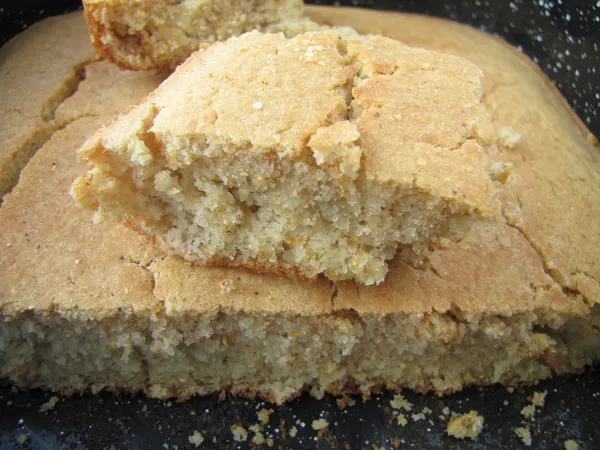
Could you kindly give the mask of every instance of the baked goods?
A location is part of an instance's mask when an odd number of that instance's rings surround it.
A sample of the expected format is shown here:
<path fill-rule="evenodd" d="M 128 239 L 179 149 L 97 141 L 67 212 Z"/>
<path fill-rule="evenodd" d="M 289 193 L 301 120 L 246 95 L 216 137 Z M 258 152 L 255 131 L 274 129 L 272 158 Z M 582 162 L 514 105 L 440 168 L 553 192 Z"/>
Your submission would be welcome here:
<path fill-rule="evenodd" d="M 203 43 L 218 41 L 260 27 L 265 27 L 283 22 L 289 22 L 291 26 L 301 27 L 312 24 L 302 18 L 303 0 L 261 0 L 257 1 L 221 0 L 176 2 L 169 0 L 83 0 L 85 15 L 94 45 L 102 56 L 116 63 L 123 68 L 134 70 L 145 70 L 157 68 L 174 68 L 183 61 Z"/>
<path fill-rule="evenodd" d="M 0 48 L 0 97 L 0 200 L 17 183 L 19 174 L 29 159 L 55 131 L 65 126 L 67 123 L 55 119 L 55 109 L 62 101 L 74 92 L 81 78 L 84 65 L 95 58 L 95 53 L 89 44 L 88 39 L 83 39 L 86 27 L 82 21 L 80 12 L 51 18 L 33 25 L 24 33 L 15 37 Z M 32 80 L 37 80 L 34 90 L 31 87 Z"/>
<path fill-rule="evenodd" d="M 159 245 L 193 262 L 249 267 L 262 272 L 285 273 L 311 279 L 323 272 L 330 280 L 353 279 L 368 285 L 383 282 L 388 263 L 399 248 L 411 248 L 416 255 L 423 255 L 437 240 L 461 238 L 472 223 L 483 218 L 493 220 L 499 213 L 494 184 L 488 170 L 487 152 L 494 141 L 493 126 L 482 102 L 481 70 L 463 59 L 414 48 L 380 36 L 363 41 L 346 41 L 333 31 L 302 34 L 290 40 L 281 35 L 254 32 L 216 44 L 192 56 L 155 93 L 89 140 L 79 153 L 91 165 L 88 173 L 73 184 L 73 196 L 80 204 L 97 211 L 97 218 L 108 214 L 151 236 Z"/>
<path fill-rule="evenodd" d="M 575 371 L 600 358 L 597 328 L 600 320 L 598 273 L 600 198 L 598 191 L 599 151 L 588 143 L 588 134 L 541 72 L 518 51 L 480 31 L 438 19 L 409 15 L 314 7 L 312 14 L 331 23 L 368 24 L 370 32 L 394 31 L 394 36 L 411 44 L 439 48 L 471 59 L 485 71 L 486 104 L 494 113 L 495 127 L 511 127 L 523 137 L 512 149 L 500 148 L 498 161 L 512 161 L 516 167 L 503 188 L 503 207 L 511 221 L 476 226 L 464 241 L 433 253 L 430 267 L 416 268 L 397 258 L 385 284 L 366 288 L 350 282 L 309 284 L 231 269 L 194 267 L 149 247 L 141 236 L 109 221 L 93 226 L 90 213 L 77 207 L 68 195 L 72 180 L 85 170 L 76 164 L 74 151 L 113 111 L 92 110 L 94 115 L 73 122 L 42 148 L 27 166 L 19 183 L 0 209 L 0 334 L 0 374 L 19 386 L 52 388 L 63 393 L 84 390 L 143 391 L 154 397 L 182 396 L 226 390 L 239 395 L 257 394 L 281 402 L 305 388 L 319 396 L 325 389 L 335 393 L 345 388 L 366 392 L 378 385 L 449 391 L 468 385 L 531 383 L 551 375 Z M 64 115 L 86 115 L 100 98 L 123 108 L 135 98 L 123 99 L 123 72 L 111 71 L 107 62 L 92 64 L 101 80 L 89 73 L 76 94 L 59 108 Z M 120 86 L 115 92 L 107 88 L 107 77 Z M 144 78 L 131 79 L 132 87 Z"/>

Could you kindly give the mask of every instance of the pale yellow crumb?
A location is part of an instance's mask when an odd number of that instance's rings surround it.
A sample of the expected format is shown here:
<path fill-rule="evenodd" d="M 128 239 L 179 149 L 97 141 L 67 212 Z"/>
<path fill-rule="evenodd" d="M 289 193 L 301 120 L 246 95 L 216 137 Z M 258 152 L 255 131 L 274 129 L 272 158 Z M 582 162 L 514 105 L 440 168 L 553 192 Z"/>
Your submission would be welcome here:
<path fill-rule="evenodd" d="M 564 443 L 565 450 L 579 450 L 579 444 L 574 440 L 565 440 Z"/>
<path fill-rule="evenodd" d="M 466 414 L 454 416 L 449 422 L 446 429 L 448 435 L 461 439 L 469 438 L 472 439 L 476 439 L 482 431 L 484 423 L 484 418 L 476 411 L 472 410 Z"/>
<path fill-rule="evenodd" d="M 199 447 L 204 441 L 204 437 L 200 432 L 196 430 L 192 435 L 188 437 L 188 441 L 196 447 Z"/>
<path fill-rule="evenodd" d="M 421 412 L 422 413 L 412 414 L 411 416 L 412 420 L 416 422 L 425 419 L 425 414 Z"/>
<path fill-rule="evenodd" d="M 515 429 L 515 434 L 519 437 L 526 446 L 531 446 L 532 442 L 531 433 L 529 428 L 522 427 Z"/>
<path fill-rule="evenodd" d="M 530 418 L 534 415 L 536 410 L 535 405 L 531 404 L 522 408 L 521 413 L 525 418 Z"/>
<path fill-rule="evenodd" d="M 411 411 L 413 406 L 414 405 L 404 398 L 402 394 L 396 394 L 392 400 L 390 402 L 392 408 L 397 409 L 402 409 L 406 411 Z"/>
<path fill-rule="evenodd" d="M 513 128 L 509 127 L 502 127 L 498 133 L 498 141 L 500 146 L 505 148 L 510 149 L 514 148 L 521 140 L 521 135 L 514 130 Z"/>
<path fill-rule="evenodd" d="M 543 407 L 545 403 L 545 399 L 547 395 L 547 391 L 543 391 L 541 392 L 534 392 L 534 393 L 531 400 L 532 404 L 538 407 Z"/>
<path fill-rule="evenodd" d="M 398 425 L 405 426 L 408 422 L 405 415 L 401 413 L 400 413 L 397 418 L 397 421 Z"/>
<path fill-rule="evenodd" d="M 269 418 L 270 416 L 274 411 L 273 409 L 269 409 L 261 408 L 263 409 L 259 410 L 257 414 L 259 422 L 265 425 L 269 422 Z"/>
<path fill-rule="evenodd" d="M 323 418 L 319 418 L 321 419 L 313 420 L 311 425 L 313 429 L 318 431 L 326 428 L 330 425 L 329 424 L 327 420 Z"/>
<path fill-rule="evenodd" d="M 249 430 L 255 433 L 255 436 L 253 436 L 251 442 L 254 444 L 259 445 L 265 443 L 265 439 L 263 433 L 262 434 L 263 428 L 260 424 L 254 424 L 249 427 Z"/>
<path fill-rule="evenodd" d="M 247 441 L 248 437 L 248 433 L 246 429 L 241 425 L 240 424 L 236 424 L 232 426 L 231 427 L 231 431 L 233 435 L 234 440 L 237 442 L 243 442 Z"/>
<path fill-rule="evenodd" d="M 52 410 L 58 402 L 59 398 L 55 396 L 53 396 L 45 403 L 40 407 L 40 412 L 46 412 Z"/>

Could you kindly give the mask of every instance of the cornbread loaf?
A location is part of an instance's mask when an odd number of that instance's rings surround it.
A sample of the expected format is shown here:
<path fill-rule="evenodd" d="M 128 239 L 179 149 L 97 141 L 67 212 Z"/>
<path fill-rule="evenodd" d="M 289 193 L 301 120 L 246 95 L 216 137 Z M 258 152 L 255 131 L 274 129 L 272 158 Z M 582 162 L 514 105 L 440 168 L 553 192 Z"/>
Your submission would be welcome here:
<path fill-rule="evenodd" d="M 112 216 L 147 234 L 165 249 L 193 262 L 249 267 L 262 272 L 284 273 L 311 279 L 322 273 L 331 280 L 354 279 L 367 285 L 383 282 L 389 261 L 399 248 L 409 248 L 416 256 L 423 255 L 440 239 L 460 239 L 475 220 L 499 216 L 499 208 L 486 154 L 494 142 L 493 125 L 482 101 L 481 70 L 464 59 L 406 46 L 383 36 L 361 41 L 344 40 L 336 31 L 310 32 L 287 40 L 283 35 L 254 32 L 216 44 L 194 55 L 148 98 L 90 139 L 79 153 L 90 165 L 89 172 L 74 183 L 73 196 L 83 205 L 96 211 L 97 217 Z"/>
<path fill-rule="evenodd" d="M 183 61 L 203 43 L 219 41 L 257 28 L 277 31 L 292 30 L 302 32 L 319 26 L 303 16 L 303 0 L 260 0 L 256 1 L 220 0 L 175 2 L 171 0 L 83 0 L 86 17 L 93 43 L 102 56 L 124 68 L 132 70 L 146 70 L 158 68 L 174 68 Z"/>
<path fill-rule="evenodd" d="M 588 143 L 588 133 L 540 70 L 518 51 L 481 31 L 438 19 L 411 15 L 316 7 L 309 10 L 316 20 L 356 26 L 361 32 L 385 32 L 410 44 L 439 49 L 470 59 L 485 71 L 484 98 L 497 128 L 509 127 L 522 136 L 518 143 L 500 147 L 496 160 L 516 165 L 502 189 L 503 222 L 477 224 L 461 243 L 451 243 L 433 253 L 429 267 L 412 267 L 401 255 L 395 259 L 385 283 L 368 288 L 348 281 L 330 285 L 322 280 L 313 284 L 233 269 L 194 267 L 149 245 L 137 233 L 108 221 L 93 225 L 90 213 L 77 207 L 68 195 L 72 180 L 86 170 L 76 163 L 75 151 L 101 123 L 114 117 L 116 108 L 139 102 L 160 80 L 145 78 L 152 74 L 120 72 L 105 61 L 90 64 L 77 92 L 56 110 L 63 117 L 81 117 L 54 135 L 25 168 L 19 183 L 0 209 L 0 376 L 21 387 L 42 387 L 64 392 L 107 389 L 117 392 L 143 391 L 152 397 L 185 397 L 224 390 L 240 395 L 259 395 L 280 403 L 305 389 L 317 396 L 324 392 L 361 391 L 366 393 L 378 385 L 447 392 L 470 384 L 483 385 L 499 382 L 511 386 L 577 370 L 599 359 L 600 268 L 596 262 L 600 244 L 598 221 L 600 210 L 598 149 Z M 39 81 L 31 79 L 32 91 Z M 135 91 L 144 84 L 147 92 Z"/>

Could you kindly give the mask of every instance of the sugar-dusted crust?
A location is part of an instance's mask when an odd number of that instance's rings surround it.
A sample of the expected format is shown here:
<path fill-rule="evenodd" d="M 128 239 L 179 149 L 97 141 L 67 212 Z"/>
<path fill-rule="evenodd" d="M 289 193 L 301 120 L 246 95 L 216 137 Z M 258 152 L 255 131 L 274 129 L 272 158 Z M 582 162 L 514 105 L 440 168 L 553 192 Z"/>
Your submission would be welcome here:
<path fill-rule="evenodd" d="M 498 158 L 515 162 L 520 178 L 509 177 L 504 206 L 510 206 L 512 189 L 523 199 L 518 228 L 506 222 L 477 228 L 461 242 L 439 249 L 428 265 L 417 270 L 403 254 L 396 260 L 388 281 L 374 289 L 345 283 L 329 286 L 326 282 L 306 283 L 231 269 L 195 267 L 155 249 L 136 233 L 111 223 L 92 224 L 91 215 L 75 206 L 68 195 L 72 180 L 85 170 L 75 162 L 74 150 L 102 123 L 113 118 L 116 110 L 141 99 L 146 92 L 133 96 L 134 87 L 152 82 L 141 73 L 125 81 L 130 75 L 111 70 L 105 61 L 89 67 L 88 76 L 62 113 L 77 116 L 94 111 L 95 117 L 82 118 L 56 134 L 29 163 L 17 187 L 0 208 L 0 309 L 4 338 L 0 352 L 0 375 L 24 387 L 39 386 L 65 392 L 106 389 L 116 392 L 143 391 L 154 397 L 181 397 L 226 391 L 241 395 L 258 395 L 279 403 L 312 386 L 317 396 L 325 389 L 336 394 L 402 387 L 449 392 L 470 385 L 531 383 L 554 374 L 575 371 L 600 358 L 598 338 L 598 274 L 594 257 L 600 247 L 598 228 L 600 196 L 594 194 L 599 169 L 598 150 L 588 142 L 589 133 L 572 113 L 551 84 L 524 55 L 480 31 L 433 18 L 340 9 L 310 8 L 323 21 L 371 26 L 361 31 L 391 32 L 408 42 L 454 52 L 473 59 L 486 73 L 487 98 L 497 126 L 511 126 L 523 139 L 511 149 L 502 149 Z M 287 366 L 268 360 L 260 368 L 261 383 L 248 377 L 260 359 L 282 349 L 278 356 L 295 355 Z M 548 194 L 554 180 L 563 181 L 576 173 L 581 182 L 563 183 L 551 198 Z M 95 108 L 98 97 L 113 100 L 111 109 Z M 259 345 L 259 351 L 244 360 L 249 345 Z M 249 338 L 243 336 L 251 320 L 257 324 Z M 281 376 L 288 366 L 297 373 L 289 378 Z M 119 90 L 106 89 L 107 76 Z M 205 362 L 194 359 L 205 354 L 212 357 Z M 219 372 L 230 374 L 221 380 L 213 378 Z M 320 349 L 313 345 L 322 339 L 327 343 Z M 213 356 L 211 347 L 223 349 Z M 226 356 L 231 365 L 220 366 Z M 243 370 L 232 365 L 237 359 Z M 527 182 L 535 176 L 535 186 Z"/>

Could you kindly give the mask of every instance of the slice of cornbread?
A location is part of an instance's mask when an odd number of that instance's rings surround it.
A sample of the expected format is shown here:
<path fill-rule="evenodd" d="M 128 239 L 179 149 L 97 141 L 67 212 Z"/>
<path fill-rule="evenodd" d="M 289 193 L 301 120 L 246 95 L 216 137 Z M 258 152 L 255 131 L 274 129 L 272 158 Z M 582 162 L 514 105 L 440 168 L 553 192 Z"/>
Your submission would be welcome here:
<path fill-rule="evenodd" d="M 394 32 L 393 37 L 473 59 L 486 73 L 486 103 L 492 111 L 495 127 L 509 127 L 523 136 L 518 144 L 500 147 L 495 160 L 517 166 L 501 189 L 504 220 L 477 224 L 461 243 L 450 243 L 432 254 L 429 266 L 416 268 L 406 262 L 404 252 L 392 262 L 387 281 L 367 288 L 348 281 L 331 285 L 323 281 L 306 283 L 233 269 L 196 267 L 147 245 L 144 237 L 110 221 L 94 225 L 89 212 L 77 207 L 68 195 L 72 180 L 86 170 L 76 163 L 75 151 L 96 128 L 120 108 L 140 101 L 159 80 L 146 74 L 121 72 L 105 61 L 90 65 L 77 92 L 57 109 L 57 117 L 82 117 L 54 135 L 27 166 L 19 183 L 0 210 L 0 376 L 21 387 L 42 387 L 64 392 L 107 389 L 116 392 L 142 392 L 155 397 L 182 397 L 226 391 L 240 395 L 259 395 L 280 403 L 306 389 L 314 395 L 355 391 L 366 393 L 378 385 L 445 392 L 471 385 L 501 383 L 511 386 L 577 370 L 600 359 L 600 268 L 597 257 L 600 250 L 600 154 L 588 141 L 589 133 L 573 114 L 548 79 L 520 52 L 481 31 L 434 18 L 336 8 L 314 7 L 310 12 L 321 20 L 367 26 L 364 32 Z M 40 85 L 31 79 L 31 90 Z"/>
<path fill-rule="evenodd" d="M 315 32 L 288 39 L 281 35 L 253 32 L 196 53 L 140 105 L 131 110 L 87 142 L 79 153 L 90 165 L 89 173 L 75 182 L 72 195 L 81 204 L 97 211 L 99 217 L 108 214 L 153 237 L 161 246 L 193 262 L 210 262 L 312 278 L 323 272 L 331 280 L 354 279 L 367 285 L 381 282 L 397 249 L 409 247 L 419 256 L 441 238 L 460 238 L 475 220 L 494 217 L 499 210 L 486 153 L 494 141 L 493 125 L 482 102 L 481 70 L 464 59 L 409 47 L 381 36 L 364 41 L 346 41 L 335 32 Z"/>
<path fill-rule="evenodd" d="M 174 68 L 181 63 L 203 43 L 219 41 L 257 28 L 264 29 L 270 26 L 276 27 L 301 29 L 317 25 L 303 17 L 303 0 L 210 0 L 206 1 L 140 0 L 83 0 L 85 15 L 94 45 L 102 55 L 125 69 L 144 70 L 159 68 Z"/>

